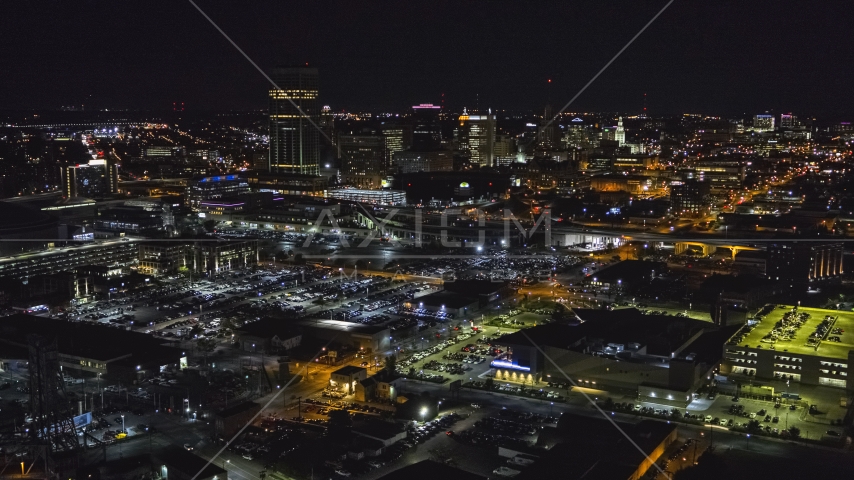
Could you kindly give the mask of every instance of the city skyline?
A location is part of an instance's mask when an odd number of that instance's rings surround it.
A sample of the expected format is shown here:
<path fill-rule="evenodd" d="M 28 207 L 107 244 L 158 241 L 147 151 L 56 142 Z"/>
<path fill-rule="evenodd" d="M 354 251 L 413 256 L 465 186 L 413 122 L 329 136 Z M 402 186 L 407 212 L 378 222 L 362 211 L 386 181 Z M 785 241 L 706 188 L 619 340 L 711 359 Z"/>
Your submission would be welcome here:
<path fill-rule="evenodd" d="M 561 1 L 310 2 L 195 0 L 136 2 L 36 0 L 6 7 L 0 25 L 0 227 L 0 445 L 6 460 L 0 480 L 78 478 L 233 480 L 283 479 L 454 480 L 807 478 L 825 469 L 854 472 L 854 134 L 848 5 L 834 0 L 809 8 L 803 2 Z"/>
<path fill-rule="evenodd" d="M 309 64 L 321 70 L 322 102 L 336 109 L 399 109 L 412 104 L 443 102 L 450 108 L 540 109 L 544 103 L 563 104 L 664 4 L 605 4 L 594 7 L 553 3 L 532 7 L 520 13 L 510 2 L 494 5 L 490 25 L 471 22 L 478 10 L 445 2 L 404 11 L 382 2 L 365 9 L 337 4 L 295 7 L 285 12 L 274 4 L 260 3 L 244 9 L 216 1 L 201 6 L 267 71 L 280 64 Z M 803 15 L 796 3 L 746 4 L 685 5 L 676 2 L 576 101 L 576 110 L 641 112 L 645 104 L 650 114 L 701 112 L 722 115 L 770 111 L 843 119 L 852 107 L 844 85 L 849 66 L 832 59 L 850 56 L 850 46 L 831 23 L 819 36 L 809 33 L 810 14 Z M 177 101 L 196 111 L 264 109 L 266 84 L 189 5 L 181 2 L 155 3 L 143 8 L 93 2 L 88 10 L 52 3 L 49 9 L 35 3 L 10 12 L 10 37 L 2 59 L 8 65 L 31 55 L 44 61 L 19 64 L 18 74 L 0 80 L 0 103 L 8 108 L 57 108 L 63 105 L 89 105 L 97 108 L 166 109 Z M 70 25 L 91 15 L 139 19 L 123 28 L 147 42 L 109 41 L 68 30 Z M 61 44 L 107 58 L 135 58 L 123 64 L 125 74 L 111 75 L 52 46 Z M 842 19 L 841 4 L 823 4 L 826 20 Z M 62 72 L 62 82 L 48 87 L 45 67 Z M 105 38 L 122 38 L 111 34 L 114 25 L 104 24 Z M 378 20 L 380 12 L 393 14 L 386 23 Z M 36 33 L 35 21 L 51 26 Z M 162 54 L 170 44 L 178 54 Z M 797 59 L 798 68 L 790 68 L 790 59 Z M 206 58 L 218 58 L 213 69 Z"/>

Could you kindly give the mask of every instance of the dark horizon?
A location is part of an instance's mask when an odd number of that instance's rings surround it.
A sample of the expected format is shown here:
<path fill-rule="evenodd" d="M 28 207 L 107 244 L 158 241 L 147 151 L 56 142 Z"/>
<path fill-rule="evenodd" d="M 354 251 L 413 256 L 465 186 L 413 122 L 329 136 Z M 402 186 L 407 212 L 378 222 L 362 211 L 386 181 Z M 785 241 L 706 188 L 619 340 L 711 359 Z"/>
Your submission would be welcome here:
<path fill-rule="evenodd" d="M 440 1 L 424 6 L 384 2 L 352 5 L 327 1 L 298 6 L 267 2 L 245 5 L 209 0 L 198 4 L 266 72 L 278 64 L 309 64 L 320 69 L 320 100 L 337 111 L 398 110 L 420 103 L 444 103 L 452 111 L 463 107 L 537 111 L 550 102 L 557 111 L 663 7 L 666 1 L 588 5 L 549 2 L 521 9 L 516 2 L 492 2 L 487 6 Z M 795 2 L 722 2 L 698 5 L 676 0 L 568 110 L 642 113 L 645 95 L 648 115 L 699 113 L 726 116 L 792 112 L 801 117 L 846 119 L 854 104 L 848 92 L 853 44 L 845 38 L 844 3 L 823 4 L 820 12 L 805 11 Z M 85 104 L 98 109 L 168 110 L 173 102 L 183 102 L 193 112 L 266 109 L 268 82 L 187 2 L 150 2 L 143 5 L 89 0 L 82 7 L 62 2 L 31 2 L 6 11 L 8 37 L 0 57 L 11 73 L 0 78 L 0 105 L 7 109 L 50 109 Z"/>

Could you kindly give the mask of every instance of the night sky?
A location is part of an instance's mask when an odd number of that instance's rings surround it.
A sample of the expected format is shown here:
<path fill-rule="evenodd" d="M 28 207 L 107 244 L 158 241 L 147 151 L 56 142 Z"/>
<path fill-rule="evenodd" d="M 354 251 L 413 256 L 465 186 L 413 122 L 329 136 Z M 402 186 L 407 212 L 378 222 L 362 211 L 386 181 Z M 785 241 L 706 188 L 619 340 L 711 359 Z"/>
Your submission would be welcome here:
<path fill-rule="evenodd" d="M 408 1 L 228 1 L 198 0 L 199 5 L 265 70 L 278 64 L 310 64 L 321 69 L 321 101 L 336 110 L 401 109 L 416 103 L 439 103 L 443 92 L 448 108 L 473 107 L 541 110 L 546 101 L 562 107 L 667 1 L 659 1 Z M 792 111 L 803 117 L 850 119 L 854 98 L 851 94 L 854 52 L 850 31 L 854 18 L 849 2 L 825 0 L 819 3 L 756 0 L 714 1 L 677 0 L 568 110 L 640 112 L 646 91 L 649 114 L 692 112 L 729 115 Z M 184 101 L 190 110 L 265 109 L 267 82 L 186 0 L 112 0 L 3 2 L 0 18 L 0 109 L 47 109 L 80 104 L 102 108 L 167 109 L 173 101 Z"/>

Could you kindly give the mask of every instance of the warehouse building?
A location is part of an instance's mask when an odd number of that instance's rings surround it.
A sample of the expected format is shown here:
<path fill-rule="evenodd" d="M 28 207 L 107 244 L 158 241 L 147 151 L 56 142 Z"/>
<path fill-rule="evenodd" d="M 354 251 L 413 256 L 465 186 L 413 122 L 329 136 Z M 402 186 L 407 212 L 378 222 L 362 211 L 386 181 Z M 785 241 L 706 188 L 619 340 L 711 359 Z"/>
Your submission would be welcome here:
<path fill-rule="evenodd" d="M 130 383 L 159 373 L 168 366 L 187 366 L 186 356 L 182 350 L 164 345 L 165 341 L 146 334 L 87 323 L 77 323 L 24 314 L 17 314 L 0 318 L 0 357 L 6 365 L 28 360 L 28 335 L 34 334 L 57 340 L 60 365 L 64 371 L 82 378 L 108 378 Z"/>
<path fill-rule="evenodd" d="M 634 308 L 610 311 L 575 309 L 580 322 L 577 326 L 555 323 L 535 327 L 499 338 L 495 343 L 508 347 L 507 353 L 495 358 L 490 365 L 496 369 L 495 380 L 521 383 L 541 381 L 558 383 L 565 382 L 564 373 L 569 375 L 575 384 L 583 387 L 637 391 L 639 400 L 685 407 L 693 398 L 693 394 L 720 360 L 722 343 L 738 328 L 722 329 L 708 322 L 663 315 L 645 315 Z M 546 356 L 552 359 L 560 369 L 547 360 Z M 542 348 L 542 353 L 532 343 Z"/>

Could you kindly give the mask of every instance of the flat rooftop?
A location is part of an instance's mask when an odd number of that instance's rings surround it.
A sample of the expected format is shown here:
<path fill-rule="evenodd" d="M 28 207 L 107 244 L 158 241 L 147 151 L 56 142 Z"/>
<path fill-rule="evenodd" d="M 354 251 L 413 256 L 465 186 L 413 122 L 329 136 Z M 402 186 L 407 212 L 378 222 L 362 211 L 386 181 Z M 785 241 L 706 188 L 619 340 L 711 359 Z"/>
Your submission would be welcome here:
<path fill-rule="evenodd" d="M 448 291 L 438 291 L 440 292 L 431 293 L 410 301 L 411 304 L 424 304 L 430 307 L 434 307 L 443 306 L 448 308 L 457 309 L 470 306 L 479 302 L 478 298 L 475 294 L 469 295 Z"/>
<path fill-rule="evenodd" d="M 788 305 L 783 308 L 776 308 L 765 316 L 737 345 L 743 347 L 769 349 L 773 346 L 775 351 L 803 355 L 808 355 L 839 359 L 848 359 L 849 350 L 854 350 L 854 312 L 846 311 L 799 307 L 797 311 L 807 313 L 811 315 L 790 340 L 784 340 L 778 339 L 774 344 L 760 341 L 770 334 L 774 328 L 783 318 L 784 314 L 791 311 L 794 307 Z M 817 346 L 808 345 L 807 340 L 827 315 L 838 318 L 831 329 L 839 328 L 845 331 L 840 334 L 828 333 L 828 337 L 840 336 L 840 342 L 824 340 Z"/>
<path fill-rule="evenodd" d="M 456 281 L 444 283 L 444 291 L 457 293 L 470 296 L 487 295 L 492 295 L 497 293 L 502 289 L 507 287 L 510 282 L 504 281 L 478 280 L 456 280 Z"/>
<path fill-rule="evenodd" d="M 360 334 L 373 335 L 389 329 L 383 326 L 367 325 L 351 322 L 327 319 L 307 319 L 297 322 L 302 327 L 308 329 L 318 328 L 331 330 L 351 332 Z"/>
<path fill-rule="evenodd" d="M 128 237 L 85 243 L 78 243 L 63 247 L 54 248 L 46 250 L 29 252 L 7 256 L 8 257 L 0 257 L 0 262 L 16 262 L 24 260 L 34 260 L 41 257 L 46 257 L 62 255 L 73 255 L 77 252 L 126 244 L 130 244 L 139 243 L 135 240 Z"/>
<path fill-rule="evenodd" d="M 379 478 L 382 480 L 405 480 L 429 478 L 434 479 L 475 480 L 486 480 L 486 477 L 475 474 L 441 463 L 427 459 L 401 468 L 386 474 Z"/>
<path fill-rule="evenodd" d="M 227 471 L 217 465 L 217 462 L 209 462 L 206 459 L 175 445 L 171 445 L 162 449 L 153 455 L 157 461 L 166 465 L 169 469 L 181 475 L 174 475 L 178 478 L 189 478 L 197 475 L 201 478 L 227 478 Z"/>
<path fill-rule="evenodd" d="M 8 351 L 20 352 L 29 345 L 27 336 L 31 334 L 41 335 L 50 340 L 56 338 L 59 354 L 112 363 L 127 360 L 137 364 L 153 360 L 162 361 L 166 363 L 177 363 L 182 355 L 182 349 L 166 346 L 165 341 L 143 333 L 124 330 L 103 325 L 81 322 L 72 322 L 24 314 L 14 314 L 0 319 L 0 352 L 7 353 L 7 346 L 12 348 Z"/>
<path fill-rule="evenodd" d="M 624 260 L 594 273 L 586 274 L 585 281 L 594 278 L 599 282 L 608 283 L 615 283 L 619 280 L 627 282 L 647 280 L 653 271 L 663 273 L 667 271 L 667 264 L 663 262 L 657 262 L 641 260 Z"/>
<path fill-rule="evenodd" d="M 705 331 L 715 331 L 717 327 L 709 323 L 694 319 L 663 315 L 645 315 L 635 308 L 629 308 L 610 311 L 593 309 L 574 309 L 577 317 L 584 322 L 576 326 L 556 323 L 535 326 L 525 330 L 505 335 L 496 340 L 501 345 L 516 346 L 520 345 L 527 346 L 531 345 L 531 341 L 539 345 L 546 345 L 564 349 L 583 349 L 584 345 L 577 344 L 582 340 L 602 340 L 602 343 L 617 343 L 627 345 L 634 342 L 646 346 L 648 355 L 664 356 L 668 357 L 687 342 L 691 341 L 695 334 Z"/>
<path fill-rule="evenodd" d="M 301 334 L 298 328 L 286 320 L 278 318 L 265 318 L 251 323 L 248 323 L 236 330 L 241 334 L 272 338 L 275 334 L 281 339 L 292 338 Z"/>
<path fill-rule="evenodd" d="M 218 416 L 222 418 L 226 418 L 231 416 L 256 409 L 260 409 L 260 405 L 254 402 L 247 401 L 224 409 L 216 414 Z"/>
<path fill-rule="evenodd" d="M 677 427 L 672 424 L 650 420 L 643 420 L 635 424 L 618 422 L 614 426 L 601 417 L 589 417 L 564 413 L 555 427 L 544 427 L 537 441 L 537 446 L 548 448 L 538 455 L 539 459 L 517 476 L 517 480 L 563 479 L 605 480 L 630 478 L 645 459 L 644 455 L 652 455 L 653 460 L 657 460 L 656 450 L 659 445 L 663 444 Z M 625 439 L 624 434 L 631 440 Z"/>
<path fill-rule="evenodd" d="M 403 432 L 403 428 L 399 424 L 372 420 L 370 421 L 366 421 L 353 425 L 352 430 L 355 433 L 373 438 L 386 440 L 394 437 Z"/>

